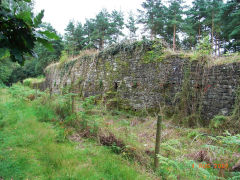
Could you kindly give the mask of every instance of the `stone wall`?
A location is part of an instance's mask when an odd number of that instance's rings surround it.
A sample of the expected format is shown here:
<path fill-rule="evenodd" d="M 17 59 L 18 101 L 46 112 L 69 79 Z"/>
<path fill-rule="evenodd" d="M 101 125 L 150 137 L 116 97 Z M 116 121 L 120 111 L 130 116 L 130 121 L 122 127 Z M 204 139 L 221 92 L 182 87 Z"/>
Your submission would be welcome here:
<path fill-rule="evenodd" d="M 114 46 L 102 52 L 98 52 L 91 54 L 82 55 L 77 58 L 67 62 L 50 65 L 46 70 L 46 79 L 48 86 L 53 93 L 60 93 L 63 88 L 70 85 L 74 86 L 74 91 L 85 97 L 93 95 L 100 95 L 103 97 L 107 94 L 113 92 L 133 109 L 145 109 L 158 108 L 160 104 L 173 105 L 177 103 L 179 93 L 182 91 L 184 83 L 189 82 L 190 90 L 196 93 L 189 100 L 189 108 L 193 108 L 195 103 L 197 108 L 201 108 L 202 118 L 209 119 L 218 114 L 229 115 L 233 107 L 235 98 L 235 93 L 239 84 L 238 80 L 240 75 L 239 68 L 240 64 L 230 64 L 222 65 L 206 68 L 194 62 L 192 63 L 186 58 L 181 57 L 181 55 L 163 55 L 155 57 L 149 61 L 149 51 L 152 55 L 154 51 L 151 44 L 138 44 L 134 43 L 129 50 L 120 46 Z M 188 79 L 186 77 L 188 72 Z"/>
<path fill-rule="evenodd" d="M 211 118 L 215 115 L 219 114 L 226 115 L 230 115 L 233 109 L 235 102 L 236 91 L 238 90 L 240 75 L 240 63 L 234 63 L 230 64 L 226 64 L 217 66 L 210 67 L 212 68 L 207 68 L 207 73 L 205 77 L 206 80 L 204 92 L 205 91 L 202 104 L 203 107 L 202 112 L 206 118 Z"/>

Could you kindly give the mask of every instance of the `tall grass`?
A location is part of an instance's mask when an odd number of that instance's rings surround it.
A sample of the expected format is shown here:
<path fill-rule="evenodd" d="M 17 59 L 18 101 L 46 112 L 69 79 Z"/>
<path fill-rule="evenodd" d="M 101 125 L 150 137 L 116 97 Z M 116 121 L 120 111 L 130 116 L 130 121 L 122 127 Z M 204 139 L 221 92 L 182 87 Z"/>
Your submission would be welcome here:
<path fill-rule="evenodd" d="M 37 97 L 32 101 L 27 97 L 36 92 L 26 87 L 16 85 L 11 88 L 0 89 L 0 178 L 7 179 L 64 179 L 130 179 L 149 179 L 147 175 L 137 170 L 134 165 L 114 154 L 111 150 L 83 138 L 80 142 L 70 142 L 66 137 L 67 130 L 59 123 L 51 123 L 51 121 L 60 121 L 59 116 L 48 106 L 42 103 L 42 97 Z"/>

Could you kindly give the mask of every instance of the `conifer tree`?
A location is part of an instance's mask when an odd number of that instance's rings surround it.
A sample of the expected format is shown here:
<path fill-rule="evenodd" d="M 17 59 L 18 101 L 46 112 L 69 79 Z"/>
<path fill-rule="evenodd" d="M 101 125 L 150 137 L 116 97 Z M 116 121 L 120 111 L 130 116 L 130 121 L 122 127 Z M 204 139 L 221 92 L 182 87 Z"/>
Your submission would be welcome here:
<path fill-rule="evenodd" d="M 74 21 L 70 21 L 65 30 L 66 31 L 65 36 L 65 48 L 68 54 L 69 55 L 73 55 L 75 54 L 76 46 L 75 35 L 74 37 L 75 33 L 75 26 L 73 22 Z"/>
<path fill-rule="evenodd" d="M 123 35 L 122 32 L 123 26 L 124 24 L 123 15 L 122 13 L 115 10 L 111 12 L 111 14 L 105 9 L 102 10 L 102 11 L 98 13 L 96 17 L 93 19 L 87 20 L 88 24 L 89 25 L 84 27 L 89 27 L 88 31 L 86 32 L 90 33 L 88 35 L 91 40 L 95 46 L 96 47 L 101 50 L 104 48 L 105 44 L 106 43 L 110 44 L 117 41 L 119 36 Z"/>
<path fill-rule="evenodd" d="M 84 41 L 86 46 L 84 47 L 87 48 L 95 48 L 95 49 L 97 48 L 94 44 L 93 40 L 92 35 L 95 29 L 95 25 L 94 24 L 93 19 L 87 19 L 85 23 L 83 29 L 84 27 L 84 33 L 85 41 Z"/>
<path fill-rule="evenodd" d="M 129 14 L 129 18 L 128 18 L 126 26 L 128 29 L 130 33 L 130 38 L 135 38 L 136 36 L 136 32 L 138 29 L 138 27 L 136 27 L 137 20 L 135 19 L 133 14 L 131 11 Z"/>
<path fill-rule="evenodd" d="M 167 26 L 168 31 L 167 32 L 170 37 L 172 33 L 172 42 L 173 50 L 176 50 L 176 43 L 177 35 L 176 33 L 180 31 L 182 25 L 183 19 L 182 20 L 183 9 L 182 5 L 183 1 L 181 0 L 170 0 L 170 5 L 167 11 Z"/>
<path fill-rule="evenodd" d="M 221 29 L 222 27 L 223 34 L 224 35 L 222 35 L 225 42 L 223 45 L 225 50 L 226 51 L 224 52 L 229 51 L 235 52 L 240 51 L 240 4 L 238 0 L 228 0 L 226 4 L 225 3 L 221 9 L 220 16 L 220 17 L 222 24 Z"/>
<path fill-rule="evenodd" d="M 221 0 L 209 0 L 211 1 L 207 1 L 207 9 L 206 24 L 210 30 L 211 38 L 212 48 L 216 50 L 215 46 L 218 44 L 214 41 L 217 41 L 216 32 L 219 31 L 219 20 L 218 22 L 217 18 L 219 15 L 220 9 L 223 3 L 223 1 Z M 216 54 L 216 51 L 215 52 Z"/>
<path fill-rule="evenodd" d="M 166 12 L 166 7 L 162 4 L 161 0 L 146 0 L 146 1 L 142 3 L 142 6 L 143 10 L 137 10 L 140 12 L 139 23 L 145 24 L 144 25 L 146 30 L 149 29 L 150 31 L 150 35 L 151 39 L 155 38 L 156 36 L 157 35 L 164 36 L 164 28 L 166 19 L 165 10 Z"/>

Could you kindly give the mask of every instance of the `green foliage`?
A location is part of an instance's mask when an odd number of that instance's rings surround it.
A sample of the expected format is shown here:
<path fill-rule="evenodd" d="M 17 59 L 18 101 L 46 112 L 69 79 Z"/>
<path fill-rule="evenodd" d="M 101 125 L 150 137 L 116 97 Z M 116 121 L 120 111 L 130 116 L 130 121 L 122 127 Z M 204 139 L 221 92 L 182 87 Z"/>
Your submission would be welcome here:
<path fill-rule="evenodd" d="M 47 106 L 39 106 L 37 110 L 36 111 L 36 115 L 37 119 L 41 122 L 51 122 L 56 116 L 55 112 L 52 110 Z"/>
<path fill-rule="evenodd" d="M 15 84 L 12 88 L 0 89 L 0 166 L 1 178 L 6 179 L 92 179 L 147 179 L 151 179 L 145 174 L 136 170 L 134 164 L 122 159 L 120 156 L 114 155 L 111 151 L 104 147 L 99 146 L 95 143 L 84 139 L 81 143 L 76 142 L 72 142 L 67 139 L 68 131 L 57 123 L 53 124 L 44 120 L 44 123 L 38 121 L 45 119 L 46 114 L 52 114 L 57 120 L 57 115 L 52 112 L 51 107 L 42 104 L 42 98 L 46 98 L 44 93 L 39 99 L 29 102 L 25 100 L 25 94 L 31 94 L 33 90 Z M 23 93 L 23 88 L 26 91 Z M 23 96 L 22 99 L 18 97 Z M 41 109 L 39 113 L 39 108 Z"/>
<path fill-rule="evenodd" d="M 51 49 L 52 47 L 48 40 L 57 39 L 57 36 L 43 29 L 39 30 L 42 20 L 44 11 L 42 11 L 34 18 L 32 11 L 32 7 L 28 6 L 28 3 L 22 3 L 22 1 L 13 1 L 14 8 L 10 9 L 12 6 L 7 5 L 0 2 L 0 8 L 1 12 L 0 21 L 1 21 L 0 28 L 1 37 L 0 38 L 0 59 L 4 58 L 9 53 L 12 60 L 17 62 L 22 65 L 24 62 L 23 54 L 27 53 L 31 55 L 35 55 L 33 51 L 34 46 L 36 42 L 40 42 L 46 47 Z M 32 1 L 27 1 L 30 2 Z"/>
<path fill-rule="evenodd" d="M 161 42 L 156 41 L 152 46 L 151 48 L 153 49 L 147 52 L 146 53 L 144 57 L 144 63 L 160 62 L 162 61 L 164 57 L 163 48 Z"/>
<path fill-rule="evenodd" d="M 96 47 L 98 47 L 101 51 L 104 47 L 105 43 L 109 43 L 110 44 L 117 41 L 118 37 L 123 34 L 122 33 L 121 31 L 123 28 L 124 23 L 123 20 L 123 15 L 122 13 L 115 10 L 113 10 L 110 14 L 106 9 L 102 9 L 96 16 L 96 18 L 88 20 L 91 22 L 93 27 L 92 32 L 90 35 L 90 37 L 92 40 L 95 46 Z"/>
<path fill-rule="evenodd" d="M 239 148 L 240 146 L 240 134 L 232 135 L 227 131 L 226 131 L 225 135 L 227 136 L 218 136 L 219 139 L 220 137 L 221 143 L 230 145 L 234 147 L 234 149 L 236 149 L 240 150 Z"/>
<path fill-rule="evenodd" d="M 82 108 L 83 107 L 85 111 L 89 111 L 94 108 L 95 102 L 96 97 L 95 96 L 91 96 L 86 98 L 85 99 L 82 104 Z"/>
<path fill-rule="evenodd" d="M 164 157 L 160 155 L 157 157 L 159 157 L 160 167 L 157 172 L 160 175 L 165 179 L 177 179 L 181 178 L 186 179 L 218 179 L 218 177 L 210 173 L 207 169 L 201 168 L 199 168 L 198 164 L 195 162 L 191 160 L 185 160 L 187 159 L 176 161 L 178 160 L 173 160 L 169 158 Z M 194 164 L 194 169 L 193 167 Z"/>
<path fill-rule="evenodd" d="M 209 41 L 209 37 L 207 36 L 205 37 L 201 40 L 197 46 L 197 51 L 201 56 L 210 55 L 212 51 L 212 47 L 210 42 Z"/>
<path fill-rule="evenodd" d="M 183 5 L 182 7 L 183 1 L 181 0 L 171 0 L 169 1 L 170 3 L 168 10 L 167 8 L 166 14 L 167 18 L 166 22 L 165 39 L 168 43 L 171 43 L 172 41 L 173 46 L 173 50 L 177 49 L 176 48 L 176 40 L 180 40 L 178 38 L 177 32 L 181 32 L 180 31 L 182 27 L 183 18 L 182 20 L 183 9 Z"/>
<path fill-rule="evenodd" d="M 170 140 L 166 142 L 162 143 L 161 144 L 161 149 L 162 147 L 163 151 L 166 151 L 169 156 L 169 154 L 173 155 L 180 152 L 179 150 L 180 142 L 179 140 L 175 139 L 174 140 Z"/>
<path fill-rule="evenodd" d="M 240 5 L 238 1 L 236 0 L 228 0 L 222 7 L 220 13 L 219 21 L 221 22 L 221 28 L 223 32 L 223 39 L 229 42 L 223 45 L 225 46 L 225 51 L 234 52 L 239 52 L 240 50 L 240 42 L 239 44 L 240 38 L 240 27 L 239 23 L 240 13 Z"/>
<path fill-rule="evenodd" d="M 65 30 L 66 31 L 65 36 L 65 53 L 66 51 L 68 55 L 75 55 L 79 54 L 80 50 L 81 50 L 85 47 L 86 43 L 85 45 L 84 31 L 83 27 L 81 23 L 79 23 L 76 25 L 74 25 L 73 21 L 70 21 Z"/>
<path fill-rule="evenodd" d="M 62 51 L 61 53 L 61 57 L 60 57 L 59 61 L 61 64 L 67 61 L 69 57 L 68 56 L 67 52 L 66 51 Z"/>
<path fill-rule="evenodd" d="M 45 78 L 41 76 L 40 76 L 36 78 L 28 78 L 24 80 L 23 81 L 23 85 L 26 86 L 33 88 L 34 86 L 35 85 L 43 83 L 45 80 Z"/>
<path fill-rule="evenodd" d="M 132 38 L 136 37 L 136 32 L 138 29 L 138 27 L 136 27 L 136 23 L 137 21 L 134 17 L 133 13 L 131 12 L 130 11 L 129 18 L 126 25 L 125 25 L 128 29 L 130 33 L 130 38 Z"/>
<path fill-rule="evenodd" d="M 93 48 L 102 50 L 104 48 L 105 44 L 112 44 L 113 42 L 117 42 L 119 36 L 123 35 L 121 31 L 122 31 L 124 23 L 123 20 L 123 15 L 122 13 L 115 10 L 114 9 L 111 13 L 106 10 L 107 9 L 102 9 L 96 16 L 96 17 L 91 19 L 87 19 L 84 25 L 83 26 L 80 22 L 75 25 L 73 21 L 70 21 L 65 30 L 66 30 L 65 37 L 65 49 L 68 54 L 73 56 L 79 54 L 80 50 Z"/>
<path fill-rule="evenodd" d="M 12 74 L 14 64 L 8 59 L 3 59 L 5 60 L 0 60 L 0 82 L 6 84 L 9 82 L 11 74 Z"/>
<path fill-rule="evenodd" d="M 191 78 L 191 62 L 187 62 L 189 63 L 184 67 L 184 76 L 183 83 L 181 89 L 181 91 L 176 94 L 175 97 L 175 113 L 173 117 L 174 122 L 178 124 L 183 125 L 190 127 L 194 127 L 199 125 L 203 125 L 203 122 L 202 122 L 200 117 L 201 101 L 202 96 L 199 96 L 199 94 L 196 90 L 196 88 L 193 88 L 190 78 Z"/>
<path fill-rule="evenodd" d="M 28 96 L 31 95 L 35 95 L 36 93 L 40 95 L 43 93 L 41 92 L 40 91 L 29 88 L 30 87 L 21 86 L 20 82 L 19 84 L 16 84 L 12 85 L 10 89 L 9 88 L 9 92 L 14 98 L 25 99 L 23 100 L 28 100 Z"/>
<path fill-rule="evenodd" d="M 229 119 L 225 116 L 217 115 L 219 116 L 215 116 L 210 122 L 210 128 L 216 129 L 220 129 L 224 128 L 225 125 L 226 127 L 226 123 L 228 120 Z"/>
<path fill-rule="evenodd" d="M 34 17 L 32 11 L 33 7 L 33 3 L 28 3 L 21 1 L 12 1 L 10 6 L 9 1 L 4 1 L 0 6 L 3 20 L 1 20 L 0 31 L 1 36 L 0 39 L 0 61 L 2 69 L 0 71 L 0 77 L 1 81 L 8 85 L 15 83 L 24 79 L 28 77 L 36 77 L 43 74 L 44 68 L 51 63 L 59 59 L 63 47 L 61 43 L 61 39 L 56 35 L 56 31 L 50 26 L 52 25 L 42 23 L 44 11 L 42 11 Z M 13 61 L 17 61 L 17 63 L 10 63 L 8 56 Z M 50 47 L 52 51 L 48 51 Z"/>
<path fill-rule="evenodd" d="M 72 111 L 71 110 L 71 95 L 67 94 L 62 96 L 57 97 L 52 101 L 50 105 L 51 107 L 61 120 L 65 120 L 68 116 L 70 116 Z"/>
<path fill-rule="evenodd" d="M 194 130 L 190 131 L 187 135 L 188 138 L 195 138 L 195 137 L 200 135 L 199 132 L 198 132 Z"/>
<path fill-rule="evenodd" d="M 161 0 L 146 0 L 146 1 L 142 3 L 142 6 L 143 10 L 137 10 L 140 12 L 139 23 L 140 23 L 144 24 L 146 28 L 151 30 L 151 36 L 154 37 L 157 35 L 163 36 L 165 31 L 164 27 L 166 19 L 166 7 L 162 4 Z"/>

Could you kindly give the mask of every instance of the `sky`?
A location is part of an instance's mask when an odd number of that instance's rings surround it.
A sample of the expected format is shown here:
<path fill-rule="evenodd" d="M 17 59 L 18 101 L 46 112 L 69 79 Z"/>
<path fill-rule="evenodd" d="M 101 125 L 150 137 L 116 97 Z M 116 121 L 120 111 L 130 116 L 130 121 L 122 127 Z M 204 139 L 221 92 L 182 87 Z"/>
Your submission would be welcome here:
<path fill-rule="evenodd" d="M 132 11 L 133 13 L 137 13 L 137 9 L 141 9 L 141 3 L 145 0 L 35 0 L 35 13 L 39 12 L 43 9 L 45 10 L 43 22 L 49 22 L 59 33 L 63 35 L 66 27 L 70 20 L 74 20 L 76 22 L 80 22 L 84 25 L 85 19 L 94 18 L 101 9 L 105 8 L 109 11 L 115 10 L 120 10 L 125 14 L 125 18 L 128 17 L 128 12 Z M 185 0 L 190 5 L 192 0 Z"/>

